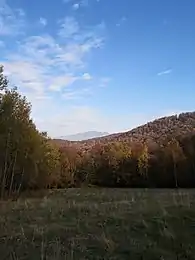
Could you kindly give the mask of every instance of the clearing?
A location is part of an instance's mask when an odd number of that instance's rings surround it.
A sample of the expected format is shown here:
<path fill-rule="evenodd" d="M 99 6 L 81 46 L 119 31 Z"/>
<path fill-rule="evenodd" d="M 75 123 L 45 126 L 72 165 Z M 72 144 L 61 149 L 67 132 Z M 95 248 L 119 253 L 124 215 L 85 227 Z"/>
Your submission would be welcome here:
<path fill-rule="evenodd" d="M 79 189 L 58 190 L 52 191 L 46 196 L 41 198 L 21 198 L 17 201 L 4 201 L 0 202 L 0 260 L 9 259 L 48 259 L 133 259 L 146 259 L 150 260 L 157 259 L 171 260 L 182 259 L 195 259 L 195 191 L 191 190 L 172 190 L 108 189 L 83 188 Z"/>

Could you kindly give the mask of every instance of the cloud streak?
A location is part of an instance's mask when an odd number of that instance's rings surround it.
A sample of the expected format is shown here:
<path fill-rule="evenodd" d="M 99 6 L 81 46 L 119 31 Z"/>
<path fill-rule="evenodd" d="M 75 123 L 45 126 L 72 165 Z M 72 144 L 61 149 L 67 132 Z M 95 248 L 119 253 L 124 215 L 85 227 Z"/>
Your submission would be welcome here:
<path fill-rule="evenodd" d="M 10 8 L 6 1 L 0 0 L 0 36 L 14 36 L 22 33 L 23 30 L 25 26 L 25 12 L 21 9 L 14 9 L 14 10 Z"/>
<path fill-rule="evenodd" d="M 45 27 L 47 24 L 47 19 L 46 19 L 42 17 L 40 17 L 39 22 L 41 25 Z"/>
<path fill-rule="evenodd" d="M 168 74 L 171 74 L 172 73 L 172 69 L 167 69 L 169 70 L 165 70 L 158 73 L 157 75 L 160 76 Z"/>
<path fill-rule="evenodd" d="M 101 47 L 103 43 L 102 41 L 102 37 L 98 35 L 95 31 L 96 28 L 91 28 L 87 30 L 83 30 L 75 19 L 74 17 L 67 17 L 59 21 L 57 31 L 58 39 L 48 34 L 45 34 L 33 36 L 29 36 L 19 41 L 14 52 L 10 52 L 3 63 L 5 66 L 6 72 L 13 80 L 17 84 L 22 87 L 38 93 L 38 95 L 42 94 L 48 91 L 63 91 L 64 87 L 70 86 L 75 82 L 79 80 L 88 80 L 93 77 L 85 71 L 86 61 L 86 55 L 96 49 Z M 82 78 L 79 74 L 83 73 Z"/>
<path fill-rule="evenodd" d="M 76 4 L 73 4 L 72 8 L 75 10 L 78 10 L 80 6 L 80 4 L 78 3 L 74 3 Z"/>
<path fill-rule="evenodd" d="M 127 17 L 124 16 L 120 18 L 116 25 L 118 27 L 119 27 L 127 21 Z"/>

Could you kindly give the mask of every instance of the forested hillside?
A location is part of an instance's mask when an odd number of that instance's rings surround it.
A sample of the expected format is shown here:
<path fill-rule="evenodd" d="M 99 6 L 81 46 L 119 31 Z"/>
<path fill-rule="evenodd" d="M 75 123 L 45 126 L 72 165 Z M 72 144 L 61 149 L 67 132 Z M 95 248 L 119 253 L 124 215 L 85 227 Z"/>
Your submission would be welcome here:
<path fill-rule="evenodd" d="M 159 144 L 169 139 L 182 137 L 188 134 L 195 133 L 195 112 L 190 112 L 188 113 L 183 113 L 179 115 L 175 115 L 167 117 L 160 118 L 146 124 L 138 127 L 127 132 L 114 134 L 103 137 L 90 139 L 85 141 L 75 142 L 69 142 L 66 140 L 56 139 L 55 141 L 60 145 L 65 145 L 72 146 L 74 145 L 83 149 L 84 148 L 90 149 L 93 145 L 98 144 L 103 144 L 109 142 L 116 142 L 116 141 L 129 143 L 146 142 L 150 145 L 157 143 Z"/>
<path fill-rule="evenodd" d="M 30 117 L 31 106 L 26 99 L 19 94 L 16 88 L 10 89 L 8 80 L 3 74 L 3 68 L 0 68 L 0 152 L 0 189 L 1 197 L 10 196 L 13 194 L 20 194 L 22 190 L 30 189 L 75 187 L 85 185 L 93 185 L 109 187 L 195 187 L 195 112 L 181 114 L 177 116 L 166 117 L 156 120 L 125 133 L 121 133 L 99 138 L 92 139 L 87 141 L 74 142 L 59 140 L 52 140 L 48 138 L 46 133 L 42 133 L 37 130 L 35 125 Z"/>

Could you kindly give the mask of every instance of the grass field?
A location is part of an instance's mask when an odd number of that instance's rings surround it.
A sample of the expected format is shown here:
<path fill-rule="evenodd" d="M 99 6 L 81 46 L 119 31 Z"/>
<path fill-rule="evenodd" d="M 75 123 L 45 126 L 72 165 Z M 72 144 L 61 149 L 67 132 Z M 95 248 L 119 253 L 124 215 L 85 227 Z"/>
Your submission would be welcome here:
<path fill-rule="evenodd" d="M 161 190 L 105 189 L 92 189 L 74 189 L 53 191 L 43 198 L 32 198 L 20 199 L 17 201 L 0 202 L 0 259 L 34 259 L 108 259 L 145 259 L 149 260 L 158 259 L 168 259 L 172 260 L 177 259 L 195 259 L 195 191 L 191 190 Z"/>

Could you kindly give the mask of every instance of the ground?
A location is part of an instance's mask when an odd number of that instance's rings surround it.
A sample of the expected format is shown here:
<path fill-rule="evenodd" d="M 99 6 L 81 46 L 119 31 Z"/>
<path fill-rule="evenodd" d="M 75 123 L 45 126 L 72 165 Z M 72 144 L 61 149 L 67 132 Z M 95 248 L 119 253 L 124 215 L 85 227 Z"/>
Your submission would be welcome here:
<path fill-rule="evenodd" d="M 195 191 L 191 190 L 149 190 L 127 189 L 96 189 L 92 188 L 84 189 L 73 189 L 53 191 L 41 198 L 37 197 L 25 198 L 21 198 L 17 201 L 4 201 L 0 202 L 0 259 L 30 259 L 34 260 L 39 259 L 80 259 L 144 259 L 148 260 L 159 259 L 169 260 L 184 259 L 195 259 Z"/>

